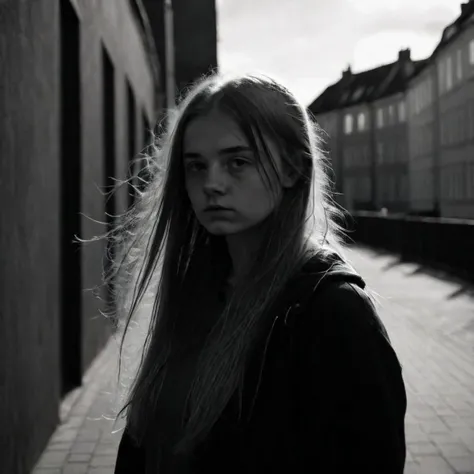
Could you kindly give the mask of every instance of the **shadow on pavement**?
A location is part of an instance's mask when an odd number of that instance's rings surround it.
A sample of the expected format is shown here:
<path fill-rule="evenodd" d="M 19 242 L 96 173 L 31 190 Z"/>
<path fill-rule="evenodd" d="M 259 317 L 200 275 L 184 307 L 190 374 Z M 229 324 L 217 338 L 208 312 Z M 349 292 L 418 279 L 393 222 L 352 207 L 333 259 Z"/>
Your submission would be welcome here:
<path fill-rule="evenodd" d="M 418 266 L 414 269 L 408 271 L 404 274 L 408 277 L 421 274 L 430 276 L 439 280 L 446 281 L 457 285 L 460 287 L 449 295 L 447 299 L 452 300 L 463 296 L 467 296 L 474 299 L 474 284 L 467 279 L 453 273 L 449 269 L 436 267 L 420 261 L 404 259 L 400 256 L 382 249 L 377 249 L 359 245 L 354 246 L 354 248 L 359 248 L 371 253 L 374 258 L 385 258 L 389 257 L 390 261 L 385 264 L 381 269 L 385 272 L 390 271 L 396 267 L 405 264 L 414 264 Z"/>
<path fill-rule="evenodd" d="M 427 275 L 442 281 L 447 281 L 454 284 L 459 285 L 459 288 L 446 297 L 448 300 L 452 300 L 462 296 L 467 296 L 474 299 L 474 285 L 465 279 L 446 270 L 436 268 L 416 262 L 412 262 L 418 264 L 418 267 L 412 271 L 406 273 L 406 276 L 412 276 L 420 274 Z"/>

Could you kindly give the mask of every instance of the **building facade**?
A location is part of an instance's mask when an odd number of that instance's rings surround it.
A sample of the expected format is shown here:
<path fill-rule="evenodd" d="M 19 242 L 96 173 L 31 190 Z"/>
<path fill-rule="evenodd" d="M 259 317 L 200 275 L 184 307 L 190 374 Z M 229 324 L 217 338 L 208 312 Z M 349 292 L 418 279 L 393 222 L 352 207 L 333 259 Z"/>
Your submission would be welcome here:
<path fill-rule="evenodd" d="M 339 202 L 349 210 L 365 209 L 370 210 L 385 208 L 392 212 L 404 212 L 408 206 L 407 88 L 409 80 L 419 69 L 424 62 L 412 61 L 409 50 L 402 50 L 399 54 L 398 60 L 371 70 L 355 74 L 349 68 L 344 72 L 339 82 L 331 86 L 308 107 L 317 120 L 324 124 L 328 123 L 327 117 L 331 114 L 333 123 L 338 123 L 337 134 L 330 138 L 332 162 L 337 164 L 336 178 L 337 189 L 343 192 Z M 332 135 L 327 129 L 326 134 Z"/>
<path fill-rule="evenodd" d="M 405 212 L 408 208 L 409 193 L 408 188 L 408 161 L 406 95 L 404 91 L 373 102 L 373 113 L 375 118 L 373 128 L 375 147 L 375 168 L 376 172 L 375 179 L 376 186 L 375 199 L 375 209 L 385 208 L 391 212 Z"/>
<path fill-rule="evenodd" d="M 332 160 L 342 172 L 337 173 L 337 188 L 343 190 L 342 202 L 349 210 L 386 208 L 388 212 L 474 219 L 474 0 L 462 4 L 460 16 L 444 29 L 439 43 L 429 58 L 421 61 L 411 61 L 409 49 L 400 51 L 397 62 L 356 74 L 345 71 L 339 81 L 326 89 L 308 108 L 318 118 L 333 113 L 342 124 L 342 132 L 330 139 Z M 367 113 L 369 130 L 359 129 L 358 124 L 366 124 L 364 113 Z"/>
<path fill-rule="evenodd" d="M 371 141 L 371 126 L 372 118 L 370 109 L 366 103 L 362 103 L 351 107 L 345 108 L 342 117 L 342 135 L 340 141 L 344 188 L 345 204 L 349 209 L 370 207 L 373 192 L 372 167 L 373 151 Z"/>
<path fill-rule="evenodd" d="M 0 471 L 15 474 L 30 472 L 59 421 L 59 405 L 66 394 L 82 384 L 82 376 L 106 342 L 112 330 L 110 323 L 100 315 L 107 294 L 95 295 L 90 289 L 101 284 L 104 249 L 101 243 L 79 246 L 72 243 L 75 236 L 87 239 L 104 232 L 112 221 L 105 213 L 113 215 L 125 211 L 130 202 L 126 186 L 108 197 L 113 178 L 126 179 L 131 157 L 144 147 L 144 128 L 155 121 L 158 83 L 150 53 L 151 45 L 128 0 L 92 2 L 85 0 L 6 0 L 0 6 L 0 46 L 2 67 L 0 74 L 0 196 L 4 205 L 0 214 L 1 272 L 0 365 L 0 419 Z"/>
<path fill-rule="evenodd" d="M 439 215 L 439 203 L 438 166 L 439 137 L 437 133 L 438 127 L 438 120 L 436 84 L 436 69 L 433 64 L 429 64 L 410 81 L 408 95 L 408 152 L 409 210 L 412 215 Z"/>
<path fill-rule="evenodd" d="M 434 56 L 434 65 L 436 69 L 438 81 L 437 94 L 439 117 L 439 137 L 440 210 L 442 216 L 461 218 L 474 218 L 474 3 L 471 2 L 463 7 L 462 21 L 455 22 L 444 31 L 442 40 Z"/>

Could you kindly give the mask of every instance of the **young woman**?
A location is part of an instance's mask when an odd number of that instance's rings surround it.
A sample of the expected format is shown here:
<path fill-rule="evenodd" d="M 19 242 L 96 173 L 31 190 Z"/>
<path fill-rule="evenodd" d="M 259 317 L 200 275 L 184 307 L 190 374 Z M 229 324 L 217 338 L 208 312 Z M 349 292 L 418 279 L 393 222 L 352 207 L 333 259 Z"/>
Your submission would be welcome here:
<path fill-rule="evenodd" d="M 181 102 L 174 121 L 149 161 L 150 181 L 132 212 L 120 228 L 124 237 L 114 265 L 114 275 L 134 275 L 134 284 L 119 287 L 123 301 L 130 297 L 129 320 L 153 285 L 155 300 L 142 362 L 125 406 L 127 417 L 117 456 L 115 474 L 167 473 L 329 473 L 402 474 L 405 460 L 404 418 L 406 409 L 406 395 L 400 364 L 361 278 L 345 260 L 323 154 L 318 127 L 290 92 L 270 78 L 246 75 L 230 78 L 213 75 L 195 85 Z"/>

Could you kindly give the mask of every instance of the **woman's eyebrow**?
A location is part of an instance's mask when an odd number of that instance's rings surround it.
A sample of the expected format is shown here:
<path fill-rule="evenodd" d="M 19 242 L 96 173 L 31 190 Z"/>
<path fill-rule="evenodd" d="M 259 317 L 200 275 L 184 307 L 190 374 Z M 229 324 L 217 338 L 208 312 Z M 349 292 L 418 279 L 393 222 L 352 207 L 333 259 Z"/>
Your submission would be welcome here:
<path fill-rule="evenodd" d="M 243 152 L 253 152 L 252 148 L 247 146 L 237 145 L 238 146 L 233 146 L 220 149 L 218 152 L 220 155 L 224 155 Z M 184 159 L 190 158 L 200 158 L 203 156 L 199 153 L 195 152 L 185 152 L 184 155 Z"/>

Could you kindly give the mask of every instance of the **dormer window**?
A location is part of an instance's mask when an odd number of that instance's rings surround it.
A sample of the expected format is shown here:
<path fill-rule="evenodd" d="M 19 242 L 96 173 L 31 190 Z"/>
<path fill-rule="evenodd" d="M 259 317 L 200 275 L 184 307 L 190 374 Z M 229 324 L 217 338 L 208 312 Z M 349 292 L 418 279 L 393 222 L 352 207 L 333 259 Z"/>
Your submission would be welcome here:
<path fill-rule="evenodd" d="M 352 97 L 353 102 L 354 101 L 357 101 L 362 95 L 364 91 L 364 87 L 359 87 L 354 93 Z"/>
<path fill-rule="evenodd" d="M 454 35 L 457 30 L 457 29 L 455 25 L 452 25 L 446 29 L 444 35 L 444 41 L 447 41 Z"/>

